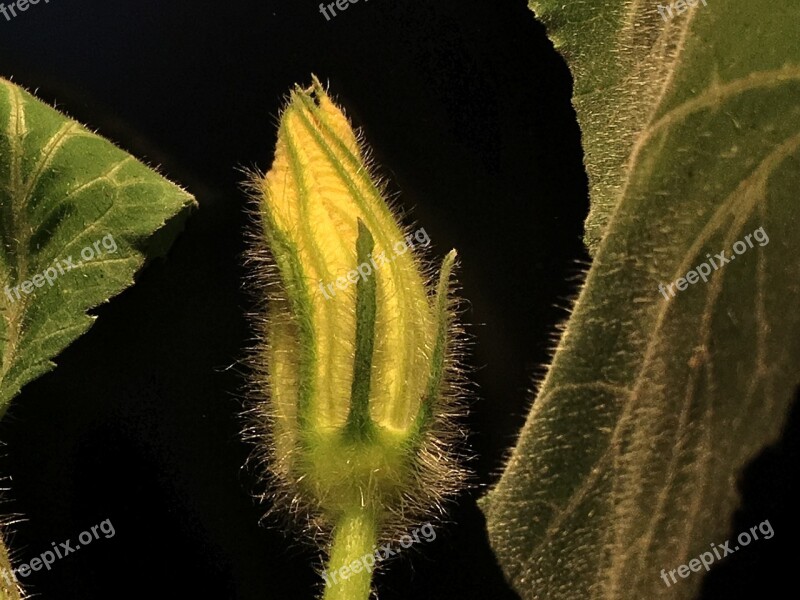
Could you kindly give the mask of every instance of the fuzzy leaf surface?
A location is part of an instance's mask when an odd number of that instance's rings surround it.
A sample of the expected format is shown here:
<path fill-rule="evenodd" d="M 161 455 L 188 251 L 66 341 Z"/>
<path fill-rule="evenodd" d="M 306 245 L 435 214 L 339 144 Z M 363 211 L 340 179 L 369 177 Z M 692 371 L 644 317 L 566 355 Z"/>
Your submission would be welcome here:
<path fill-rule="evenodd" d="M 572 66 L 593 197 L 587 233 L 595 259 L 516 446 L 498 485 L 482 502 L 493 547 L 509 580 L 523 598 L 619 600 L 633 598 L 694 598 L 703 580 L 697 572 L 668 588 L 660 576 L 735 535 L 728 523 L 739 502 L 735 483 L 744 465 L 780 435 L 800 374 L 800 248 L 798 209 L 800 182 L 800 6 L 792 0 L 710 1 L 660 24 L 655 3 L 610 1 L 564 3 L 544 0 L 531 3 Z M 657 290 L 723 251 L 730 261 L 668 300 Z M 753 244 L 737 255 L 732 247 L 749 236 Z M 754 242 L 753 232 L 761 227 L 769 242 Z"/>
<path fill-rule="evenodd" d="M 642 165 L 644 144 L 649 138 L 645 132 L 662 128 L 661 118 L 679 103 L 701 91 L 713 93 L 715 81 L 767 87 L 762 79 L 748 82 L 747 76 L 780 78 L 774 70 L 797 63 L 797 5 L 789 0 L 737 2 L 730 0 L 697 0 L 697 6 L 665 20 L 657 8 L 669 4 L 639 0 L 593 0 L 589 2 L 564 2 L 556 0 L 530 0 L 529 6 L 545 25 L 550 39 L 568 63 L 574 79 L 573 101 L 582 133 L 586 167 L 590 183 L 591 206 L 585 227 L 585 241 L 593 256 L 615 210 L 627 193 L 627 188 Z"/>
<path fill-rule="evenodd" d="M 119 148 L 43 103 L 9 81 L 0 78 L 0 415 L 23 385 L 53 368 L 52 358 L 90 327 L 94 320 L 86 311 L 104 302 L 133 283 L 133 276 L 147 258 L 164 251 L 184 213 L 195 204 L 193 197 Z"/>

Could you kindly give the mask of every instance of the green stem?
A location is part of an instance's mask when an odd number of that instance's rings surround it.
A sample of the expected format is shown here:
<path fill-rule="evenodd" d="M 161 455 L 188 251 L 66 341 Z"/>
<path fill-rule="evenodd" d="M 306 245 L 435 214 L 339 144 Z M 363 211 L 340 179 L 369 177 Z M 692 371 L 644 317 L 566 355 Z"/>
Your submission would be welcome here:
<path fill-rule="evenodd" d="M 328 565 L 324 574 L 325 588 L 322 600 L 368 600 L 371 592 L 371 575 L 375 562 L 375 549 L 377 542 L 377 530 L 375 516 L 367 511 L 360 511 L 343 515 L 334 529 L 333 538 Z"/>

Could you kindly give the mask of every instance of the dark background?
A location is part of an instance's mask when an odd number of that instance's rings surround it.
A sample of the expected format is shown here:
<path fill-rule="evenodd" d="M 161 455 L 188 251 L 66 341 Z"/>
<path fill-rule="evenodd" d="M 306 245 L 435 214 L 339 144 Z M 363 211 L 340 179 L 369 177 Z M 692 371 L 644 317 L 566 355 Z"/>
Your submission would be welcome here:
<path fill-rule="evenodd" d="M 3 512 L 23 519 L 9 528 L 17 562 L 24 562 L 108 518 L 117 532 L 24 579 L 28 590 L 44 600 L 112 598 L 308 599 L 319 584 L 311 566 L 318 553 L 273 525 L 257 526 L 264 509 L 255 502 L 257 473 L 243 466 L 251 448 L 240 439 L 243 375 L 240 361 L 253 333 L 243 314 L 252 308 L 241 259 L 247 222 L 238 167 L 269 167 L 274 147 L 277 115 L 287 90 L 317 74 L 364 132 L 403 209 L 432 237 L 436 258 L 455 246 L 461 255 L 463 296 L 470 300 L 465 317 L 476 340 L 471 361 L 478 386 L 470 419 L 477 485 L 453 506 L 450 523 L 437 526 L 437 539 L 395 563 L 378 579 L 380 598 L 514 598 L 492 556 L 475 500 L 495 478 L 524 416 L 587 257 L 580 239 L 588 202 L 568 70 L 522 0 L 489 3 L 481 0 L 373 0 L 355 5 L 328 22 L 318 13 L 318 3 L 304 0 L 221 2 L 178 0 L 145 3 L 126 0 L 53 0 L 33 6 L 8 23 L 0 16 L 0 72 L 148 162 L 196 195 L 200 204 L 166 260 L 149 264 L 133 287 L 97 310 L 97 324 L 57 358 L 59 368 L 25 387 L 0 426 L 0 474 L 8 477 Z M 729 557 L 706 578 L 703 599 L 784 596 L 772 591 L 789 582 L 796 564 L 798 415 L 795 409 L 786 438 L 756 461 L 742 483 L 744 502 L 732 528 L 736 533 L 768 518 L 777 534 Z"/>

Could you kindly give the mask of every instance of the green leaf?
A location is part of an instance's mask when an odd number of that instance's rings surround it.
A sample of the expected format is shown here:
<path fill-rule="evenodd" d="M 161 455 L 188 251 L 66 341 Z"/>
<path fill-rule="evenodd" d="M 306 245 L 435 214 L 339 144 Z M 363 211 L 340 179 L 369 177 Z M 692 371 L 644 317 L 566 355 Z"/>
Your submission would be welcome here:
<path fill-rule="evenodd" d="M 693 598 L 703 580 L 698 572 L 667 587 L 660 576 L 735 535 L 728 523 L 740 500 L 735 485 L 743 466 L 780 435 L 800 374 L 800 223 L 797 191 L 800 187 L 800 39 L 796 34 L 800 5 L 795 0 L 709 0 L 663 23 L 654 2 L 533 2 L 575 71 L 576 105 L 582 125 L 593 198 L 587 232 L 595 259 L 511 458 L 497 487 L 482 501 L 491 540 L 506 575 L 523 598 L 570 599 Z M 672 283 L 704 263 L 711 274 L 666 299 L 657 286 Z M 708 261 L 722 251 L 730 262 L 713 268 Z"/>
<path fill-rule="evenodd" d="M 591 188 L 591 210 L 586 222 L 586 243 L 593 255 L 614 212 L 642 165 L 644 145 L 669 124 L 662 119 L 674 109 L 692 99 L 707 106 L 724 98 L 729 101 L 751 90 L 765 97 L 777 96 L 775 106 L 791 105 L 792 88 L 781 83 L 798 78 L 797 2 L 757 0 L 738 2 L 734 0 L 694 0 L 698 5 L 665 20 L 657 8 L 670 6 L 670 2 L 623 2 L 619 0 L 594 0 L 590 2 L 565 2 L 558 0 L 531 0 L 528 5 L 545 25 L 556 48 L 564 55 L 574 76 L 573 102 L 583 135 L 585 162 Z M 774 121 L 774 113 L 757 120 L 764 127 Z M 680 163 L 684 156 L 675 156 Z"/>
<path fill-rule="evenodd" d="M 51 359 L 90 327 L 95 318 L 85 313 L 132 284 L 134 274 L 148 258 L 164 250 L 164 234 L 153 236 L 157 229 L 175 235 L 175 224 L 195 203 L 191 196 L 128 154 L 38 100 L 9 81 L 0 78 L 0 415 L 24 384 L 55 367 Z M 162 228 L 168 220 L 172 227 Z"/>

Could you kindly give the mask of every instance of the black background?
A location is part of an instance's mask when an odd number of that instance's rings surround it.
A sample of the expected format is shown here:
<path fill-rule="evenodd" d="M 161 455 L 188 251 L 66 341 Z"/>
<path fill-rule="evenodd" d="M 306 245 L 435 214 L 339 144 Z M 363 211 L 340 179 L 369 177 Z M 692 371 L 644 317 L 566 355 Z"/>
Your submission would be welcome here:
<path fill-rule="evenodd" d="M 148 162 L 196 195 L 200 204 L 166 260 L 149 264 L 133 287 L 99 309 L 97 324 L 57 358 L 59 368 L 25 387 L 0 426 L 0 474 L 8 477 L 3 512 L 23 519 L 9 528 L 16 559 L 21 563 L 109 518 L 117 532 L 24 579 L 29 592 L 46 599 L 171 598 L 235 599 L 312 598 L 316 587 L 315 550 L 273 525 L 257 526 L 264 509 L 254 501 L 257 473 L 243 466 L 251 448 L 240 439 L 243 375 L 240 361 L 253 333 L 243 314 L 252 308 L 241 258 L 247 224 L 239 167 L 269 167 L 274 147 L 277 115 L 287 90 L 317 74 L 364 132 L 402 207 L 431 237 L 436 258 L 455 246 L 461 257 L 460 281 L 469 303 L 465 318 L 476 341 L 470 362 L 477 387 L 470 418 L 477 485 L 451 509 L 451 522 L 437 526 L 437 539 L 393 564 L 378 580 L 380 598 L 514 598 L 490 552 L 475 500 L 494 479 L 523 418 L 587 259 L 580 237 L 588 203 L 578 130 L 570 103 L 570 73 L 522 1 L 436 0 L 375 0 L 358 3 L 328 22 L 313 1 L 297 0 L 240 2 L 55 0 L 33 6 L 8 23 L 0 16 L 0 72 Z M 768 518 L 777 533 L 718 564 L 704 583 L 704 598 L 784 597 L 773 590 L 789 582 L 796 561 L 798 416 L 795 409 L 786 438 L 755 461 L 742 483 L 744 502 L 732 528 L 736 533 Z"/>

